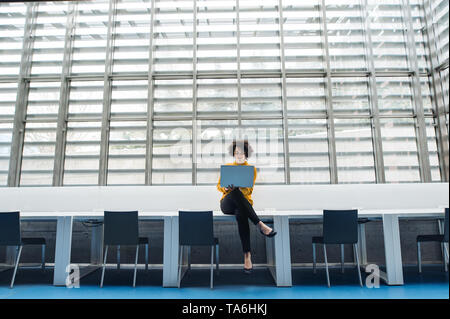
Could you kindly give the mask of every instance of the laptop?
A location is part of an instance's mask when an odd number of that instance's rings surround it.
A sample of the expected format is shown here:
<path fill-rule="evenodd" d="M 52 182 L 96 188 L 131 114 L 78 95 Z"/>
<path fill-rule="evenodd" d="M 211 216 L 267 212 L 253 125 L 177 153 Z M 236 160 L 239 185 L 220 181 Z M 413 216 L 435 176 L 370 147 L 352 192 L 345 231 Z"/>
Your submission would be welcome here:
<path fill-rule="evenodd" d="M 220 182 L 221 180 L 220 187 L 228 187 L 228 185 L 233 185 L 236 187 L 253 187 L 254 177 L 254 166 L 246 165 L 221 165 Z"/>

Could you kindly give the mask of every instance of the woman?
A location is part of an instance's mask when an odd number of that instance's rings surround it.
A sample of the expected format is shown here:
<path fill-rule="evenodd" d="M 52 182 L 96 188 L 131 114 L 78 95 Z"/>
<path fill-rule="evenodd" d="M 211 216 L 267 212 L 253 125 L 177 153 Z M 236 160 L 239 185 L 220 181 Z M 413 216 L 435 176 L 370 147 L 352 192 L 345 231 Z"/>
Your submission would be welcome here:
<path fill-rule="evenodd" d="M 250 244 L 250 232 L 248 220 L 249 219 L 256 225 L 259 227 L 261 233 L 268 237 L 272 237 L 276 235 L 276 232 L 261 221 L 256 214 L 252 206 L 254 201 L 250 198 L 254 187 L 242 188 L 244 187 L 234 187 L 234 185 L 228 185 L 228 187 L 220 187 L 220 177 L 216 188 L 223 193 L 223 195 L 220 201 L 221 209 L 224 214 L 235 215 L 238 223 L 238 228 L 244 254 L 244 272 L 250 274 L 253 268 L 251 259 Z M 247 140 L 238 142 L 234 141 L 229 148 L 229 153 L 235 158 L 235 162 L 226 164 L 227 165 L 248 165 L 247 158 L 252 154 L 252 149 Z M 255 182 L 257 174 L 256 166 L 254 172 L 254 182 Z"/>

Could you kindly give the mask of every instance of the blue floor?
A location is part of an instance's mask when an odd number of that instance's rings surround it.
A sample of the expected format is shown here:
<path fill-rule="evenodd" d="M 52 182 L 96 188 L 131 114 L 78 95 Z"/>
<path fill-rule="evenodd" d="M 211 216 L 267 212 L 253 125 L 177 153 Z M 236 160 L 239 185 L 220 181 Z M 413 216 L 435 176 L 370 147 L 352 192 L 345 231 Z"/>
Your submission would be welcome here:
<path fill-rule="evenodd" d="M 98 288 L 102 271 L 96 271 L 81 279 L 80 288 L 55 287 L 51 285 L 54 270 L 19 269 L 14 289 L 8 289 L 12 271 L 0 272 L 0 299 L 158 299 L 449 299 L 449 275 L 443 271 L 442 266 L 423 266 L 423 273 L 419 275 L 416 267 L 404 267 L 404 276 L 405 286 L 388 286 L 381 282 L 379 288 L 360 288 L 356 269 L 346 268 L 345 274 L 341 274 L 338 268 L 330 270 L 331 288 L 326 287 L 326 275 L 324 269 L 318 269 L 317 275 L 313 275 L 311 269 L 293 269 L 293 287 L 276 287 L 268 270 L 264 268 L 255 269 L 252 275 L 246 275 L 240 270 L 222 269 L 219 276 L 215 276 L 215 286 L 212 291 L 209 287 L 209 270 L 193 269 L 183 279 L 181 288 L 162 288 L 162 270 L 139 270 L 137 274 L 137 283 L 136 288 L 132 287 L 133 271 L 128 269 L 117 270 L 113 269 L 106 270 L 104 288 Z M 363 272 L 363 284 L 366 276 Z"/>

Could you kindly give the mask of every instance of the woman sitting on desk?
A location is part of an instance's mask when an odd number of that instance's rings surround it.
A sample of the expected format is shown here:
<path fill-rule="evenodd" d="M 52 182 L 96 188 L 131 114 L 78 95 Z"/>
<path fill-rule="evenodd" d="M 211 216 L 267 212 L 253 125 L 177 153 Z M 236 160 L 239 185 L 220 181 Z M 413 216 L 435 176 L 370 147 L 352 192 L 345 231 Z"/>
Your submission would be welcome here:
<path fill-rule="evenodd" d="M 220 187 L 220 177 L 216 188 L 223 193 L 223 195 L 220 201 L 221 210 L 224 214 L 235 215 L 238 223 L 238 229 L 244 254 L 244 272 L 250 274 L 253 268 L 251 260 L 250 245 L 250 232 L 248 220 L 249 219 L 256 225 L 258 225 L 262 234 L 268 237 L 272 237 L 276 235 L 276 232 L 261 221 L 256 214 L 252 206 L 254 201 L 250 198 L 254 187 L 249 187 L 245 188 L 241 187 L 234 187 L 234 185 L 228 185 L 228 187 Z M 252 149 L 247 140 L 243 141 L 233 141 L 229 148 L 229 154 L 235 157 L 235 162 L 226 164 L 227 165 L 248 165 L 247 159 L 252 152 Z M 256 166 L 254 172 L 254 184 L 257 174 Z"/>

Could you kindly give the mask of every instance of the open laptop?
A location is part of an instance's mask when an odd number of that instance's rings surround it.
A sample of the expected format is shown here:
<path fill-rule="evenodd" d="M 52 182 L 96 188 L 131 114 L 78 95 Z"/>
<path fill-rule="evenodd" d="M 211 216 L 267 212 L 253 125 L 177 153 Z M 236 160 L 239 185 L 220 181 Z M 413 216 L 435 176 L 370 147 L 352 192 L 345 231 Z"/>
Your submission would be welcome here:
<path fill-rule="evenodd" d="M 221 165 L 220 182 L 221 180 L 220 187 L 228 187 L 229 185 L 233 185 L 236 187 L 253 187 L 254 177 L 254 166 L 246 165 Z"/>

